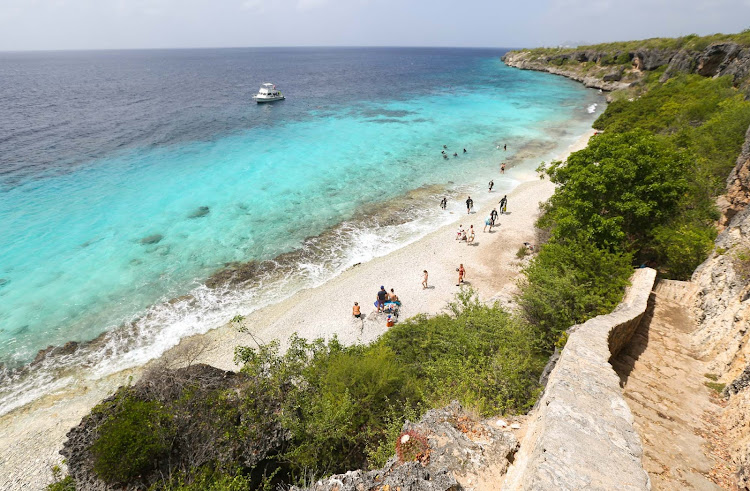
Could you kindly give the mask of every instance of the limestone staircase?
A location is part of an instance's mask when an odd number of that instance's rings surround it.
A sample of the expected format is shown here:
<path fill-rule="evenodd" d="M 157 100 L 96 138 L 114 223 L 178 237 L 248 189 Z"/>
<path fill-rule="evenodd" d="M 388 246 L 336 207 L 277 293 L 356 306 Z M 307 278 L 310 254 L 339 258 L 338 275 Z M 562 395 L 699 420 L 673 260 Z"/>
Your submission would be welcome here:
<path fill-rule="evenodd" d="M 691 311 L 697 288 L 690 282 L 667 280 L 659 280 L 652 294 L 650 307 L 630 342 L 611 362 L 621 381 L 625 398 L 634 416 L 636 429 L 641 437 L 644 451 L 643 464 L 650 477 L 653 490 L 708 490 L 727 489 L 731 476 L 717 436 L 719 400 L 715 391 L 705 385 L 707 368 L 693 355 L 691 334 L 696 327 Z"/>

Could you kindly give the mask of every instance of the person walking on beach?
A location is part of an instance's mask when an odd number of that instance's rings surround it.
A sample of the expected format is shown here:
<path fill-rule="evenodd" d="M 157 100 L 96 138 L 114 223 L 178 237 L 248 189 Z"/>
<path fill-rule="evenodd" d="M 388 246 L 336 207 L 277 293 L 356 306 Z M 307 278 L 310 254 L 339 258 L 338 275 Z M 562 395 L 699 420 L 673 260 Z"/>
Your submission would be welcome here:
<path fill-rule="evenodd" d="M 507 202 L 507 195 L 504 195 L 499 204 L 500 212 L 501 214 L 505 214 L 506 210 Z"/>
<path fill-rule="evenodd" d="M 493 209 L 490 214 L 490 218 L 491 220 L 492 226 L 495 226 L 495 224 L 497 217 L 498 213 L 496 209 L 493 208 Z"/>
<path fill-rule="evenodd" d="M 377 294 L 377 298 L 378 312 L 382 312 L 386 301 L 388 296 L 384 286 L 381 286 L 380 289 Z"/>
<path fill-rule="evenodd" d="M 469 195 L 466 201 L 467 209 L 467 214 L 470 214 L 473 207 L 473 201 Z"/>
<path fill-rule="evenodd" d="M 440 207 L 444 210 L 446 210 L 447 206 L 447 197 L 443 197 L 440 203 Z"/>
<path fill-rule="evenodd" d="M 423 289 L 427 289 L 428 287 L 428 274 L 427 270 L 424 270 L 423 273 L 423 279 L 421 284 L 423 287 Z"/>
<path fill-rule="evenodd" d="M 493 220 L 491 215 L 485 219 L 485 225 L 483 231 L 483 233 L 486 232 L 487 227 L 489 226 L 490 232 L 491 233 L 492 232 Z"/>
<path fill-rule="evenodd" d="M 458 276 L 458 282 L 455 286 L 460 286 L 464 281 L 464 279 L 466 272 L 463 265 L 464 264 L 460 264 L 459 268 L 457 268 Z"/>
<path fill-rule="evenodd" d="M 504 174 L 505 170 L 505 163 L 502 163 L 500 168 L 501 174 Z"/>
<path fill-rule="evenodd" d="M 474 225 L 471 225 L 469 235 L 467 239 L 467 244 L 469 243 L 473 243 L 475 238 L 475 232 L 473 226 Z"/>
<path fill-rule="evenodd" d="M 488 184 L 489 188 L 489 192 L 491 192 L 494 186 L 494 180 L 490 180 Z"/>

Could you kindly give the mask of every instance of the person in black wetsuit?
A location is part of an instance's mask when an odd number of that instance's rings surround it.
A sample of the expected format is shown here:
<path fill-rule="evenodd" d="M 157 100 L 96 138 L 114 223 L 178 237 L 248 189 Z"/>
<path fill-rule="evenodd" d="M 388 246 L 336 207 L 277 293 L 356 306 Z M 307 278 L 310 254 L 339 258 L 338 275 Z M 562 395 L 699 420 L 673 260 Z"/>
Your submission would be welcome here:
<path fill-rule="evenodd" d="M 447 205 L 447 197 L 443 197 L 440 203 L 440 207 L 444 210 L 446 209 Z"/>
<path fill-rule="evenodd" d="M 467 153 L 467 151 L 464 147 L 463 152 L 463 153 Z"/>
<path fill-rule="evenodd" d="M 503 214 L 505 213 L 507 204 L 507 195 L 504 195 L 499 204 L 500 209 L 500 213 Z"/>
<path fill-rule="evenodd" d="M 473 201 L 470 196 L 469 196 L 466 201 L 467 209 L 467 214 L 470 214 L 471 210 L 473 207 Z"/>
<path fill-rule="evenodd" d="M 494 180 L 491 180 L 488 185 L 489 187 L 489 192 L 491 192 L 494 186 Z"/>
<path fill-rule="evenodd" d="M 490 214 L 490 217 L 492 225 L 495 226 L 495 223 L 497 219 L 498 213 L 496 209 L 493 209 Z"/>

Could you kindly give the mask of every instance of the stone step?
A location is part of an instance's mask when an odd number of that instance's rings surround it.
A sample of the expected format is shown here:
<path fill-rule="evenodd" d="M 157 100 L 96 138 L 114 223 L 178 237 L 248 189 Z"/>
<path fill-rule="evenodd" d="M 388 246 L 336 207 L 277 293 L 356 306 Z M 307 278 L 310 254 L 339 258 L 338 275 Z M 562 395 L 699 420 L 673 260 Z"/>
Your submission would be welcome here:
<path fill-rule="evenodd" d="M 672 301 L 684 305 L 690 305 L 694 298 L 697 289 L 695 285 L 689 281 L 680 281 L 676 280 L 660 279 L 654 289 L 655 293 L 659 299 Z"/>

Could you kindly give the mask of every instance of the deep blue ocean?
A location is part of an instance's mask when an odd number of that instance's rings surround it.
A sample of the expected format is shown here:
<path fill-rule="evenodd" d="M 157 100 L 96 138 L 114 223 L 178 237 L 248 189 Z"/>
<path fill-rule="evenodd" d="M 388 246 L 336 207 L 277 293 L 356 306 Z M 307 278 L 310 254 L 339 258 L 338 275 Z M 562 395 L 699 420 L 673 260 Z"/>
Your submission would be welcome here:
<path fill-rule="evenodd" d="M 236 314 L 248 312 L 331 278 L 351 265 L 388 252 L 422 236 L 448 219 L 437 207 L 439 196 L 455 196 L 493 178 L 506 191 L 514 186 L 513 172 L 499 176 L 500 160 L 513 165 L 536 160 L 560 146 L 567 146 L 590 125 L 603 101 L 602 95 L 560 77 L 508 68 L 500 60 L 503 49 L 280 48 L 74 52 L 0 53 L 0 364 L 0 413 L 65 385 L 61 366 L 100 374 L 144 362 L 176 344 L 180 338 L 218 326 Z M 274 82 L 288 99 L 268 105 L 256 105 L 251 98 L 262 82 Z M 72 341 L 84 343 L 77 351 L 31 362 L 40 349 Z M 443 159 L 443 145 L 460 156 Z"/>

